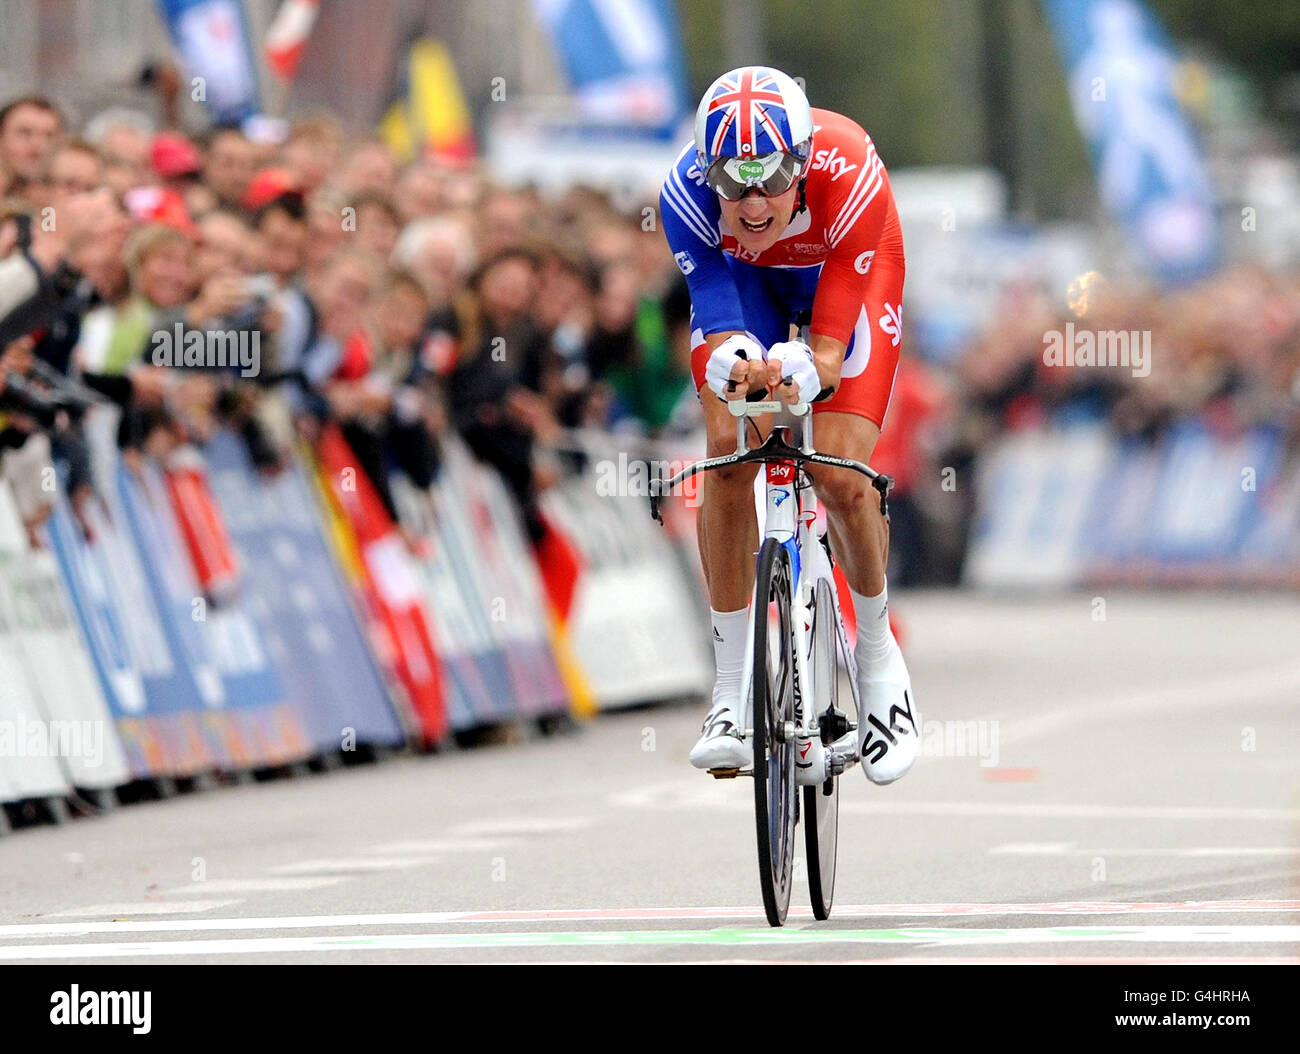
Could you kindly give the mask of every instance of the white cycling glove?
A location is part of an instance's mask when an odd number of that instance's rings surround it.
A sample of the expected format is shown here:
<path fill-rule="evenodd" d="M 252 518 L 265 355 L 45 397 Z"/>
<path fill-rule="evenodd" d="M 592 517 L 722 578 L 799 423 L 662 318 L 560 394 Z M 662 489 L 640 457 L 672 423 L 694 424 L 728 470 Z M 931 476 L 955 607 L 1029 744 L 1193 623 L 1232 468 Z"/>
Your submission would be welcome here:
<path fill-rule="evenodd" d="M 795 340 L 775 344 L 767 350 L 766 361 L 777 361 L 782 364 L 781 372 L 782 378 L 790 378 L 799 402 L 811 402 L 821 393 L 822 387 L 810 346 L 802 341 Z"/>
<path fill-rule="evenodd" d="M 744 334 L 733 334 L 714 350 L 707 361 L 706 370 L 706 383 L 719 397 L 726 400 L 732 371 L 737 360 L 746 359 L 751 362 L 760 361 L 764 358 L 762 346 L 754 339 Z"/>

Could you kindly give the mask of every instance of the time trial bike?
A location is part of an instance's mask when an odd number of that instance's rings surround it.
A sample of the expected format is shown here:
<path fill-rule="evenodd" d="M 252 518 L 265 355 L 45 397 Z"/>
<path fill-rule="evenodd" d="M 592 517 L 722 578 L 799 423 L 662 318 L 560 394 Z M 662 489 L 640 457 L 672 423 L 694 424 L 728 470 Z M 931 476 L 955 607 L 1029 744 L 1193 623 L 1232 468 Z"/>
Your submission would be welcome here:
<path fill-rule="evenodd" d="M 840 706 L 839 662 L 854 671 L 854 658 L 843 626 L 834 577 L 834 561 L 827 535 L 816 533 L 817 505 L 808 465 L 845 469 L 865 475 L 879 495 L 881 512 L 885 515 L 892 478 L 860 462 L 817 452 L 813 445 L 813 416 L 809 403 L 734 400 L 727 404 L 737 420 L 737 448 L 733 454 L 697 461 L 651 489 L 651 513 L 659 523 L 661 498 L 695 474 L 742 464 L 764 465 L 765 495 L 749 621 L 749 641 L 743 676 L 745 691 L 744 737 L 752 747 L 752 768 L 709 770 L 717 778 L 753 777 L 760 884 L 766 916 L 771 926 L 782 926 L 787 915 L 793 881 L 797 826 L 803 818 L 807 867 L 813 913 L 819 921 L 829 918 L 834 893 L 838 823 L 838 777 L 859 761 L 857 732 L 860 704 L 856 677 L 847 676 L 852 713 Z M 766 439 L 749 449 L 747 427 L 756 417 L 788 415 L 802 421 L 801 443 L 791 443 L 791 423 L 774 423 Z"/>

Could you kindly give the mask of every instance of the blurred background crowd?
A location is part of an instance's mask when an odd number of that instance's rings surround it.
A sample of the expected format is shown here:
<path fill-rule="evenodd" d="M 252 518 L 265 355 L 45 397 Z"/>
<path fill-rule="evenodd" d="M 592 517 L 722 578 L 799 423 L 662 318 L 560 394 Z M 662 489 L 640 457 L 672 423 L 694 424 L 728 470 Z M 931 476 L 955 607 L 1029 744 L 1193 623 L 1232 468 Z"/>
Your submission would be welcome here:
<path fill-rule="evenodd" d="M 123 408 L 123 448 L 165 452 L 203 436 L 216 420 L 237 426 L 257 464 L 273 473 L 297 437 L 311 437 L 325 419 L 339 425 L 391 510 L 386 480 L 393 470 L 422 486 L 437 477 L 440 436 L 454 428 L 480 458 L 501 472 L 537 537 L 536 495 L 574 468 L 566 438 L 571 428 L 605 429 L 615 443 L 691 434 L 698 427 L 698 407 L 689 383 L 689 299 L 647 202 L 654 202 L 660 168 L 631 191 L 617 180 L 575 177 L 572 172 L 520 179 L 498 151 L 421 147 L 376 134 L 353 112 L 355 63 L 345 64 L 341 85 L 321 70 L 333 70 L 351 41 L 387 33 L 393 66 L 413 36 L 400 22 L 440 30 L 450 46 L 439 53 L 486 71 L 469 14 L 451 4 L 396 4 L 368 23 L 364 5 L 336 4 L 312 36 L 290 117 L 233 121 L 188 105 L 191 68 L 151 58 L 133 84 L 130 107 L 78 104 L 76 115 L 52 95 L 16 92 L 0 99 L 0 440 L 26 520 L 35 529 L 52 499 L 36 482 L 51 459 L 64 462 L 73 504 L 88 500 L 95 483 L 78 427 L 79 411 L 92 398 L 110 398 Z M 1170 284 L 1140 266 L 1011 268 L 956 336 L 927 326 L 921 294 L 876 462 L 898 478 L 894 572 L 903 583 L 959 580 L 976 500 L 944 485 L 944 468 L 963 473 L 1006 432 L 1074 418 L 1107 422 L 1117 436 L 1153 443 L 1176 423 L 1193 418 L 1224 434 L 1264 425 L 1279 430 L 1289 448 L 1300 437 L 1300 275 L 1292 251 L 1250 257 L 1229 244 L 1201 271 Z M 1046 230 L 1055 219 L 1085 213 L 1101 229 L 1096 207 L 1077 203 L 1089 190 L 1082 141 L 1067 131 L 1071 90 L 1066 77 L 1044 103 L 1024 99 L 1020 82 L 1056 62 L 1047 30 L 1088 14 L 1089 3 L 960 5 L 955 31 L 977 42 L 1003 34 L 1019 36 L 1018 65 L 990 65 L 978 95 L 1004 118 L 974 147 L 955 133 L 948 143 L 957 154 L 976 152 L 1005 178 L 1005 220 Z M 712 16 L 685 5 L 690 75 L 704 83 L 750 46 L 796 73 L 806 70 L 820 38 L 802 30 L 785 49 L 766 47 L 763 33 L 784 5 L 720 3 Z M 887 107 L 882 86 L 815 81 L 813 105 L 839 106 L 874 133 L 886 162 L 970 161 L 933 155 L 939 141 L 921 138 L 923 86 Z M 1044 337 L 1068 324 L 1096 330 L 1146 333 L 1152 347 L 1149 375 L 1126 368 L 1066 369 L 1044 361 Z M 1232 123 L 1203 99 L 1203 127 L 1221 205 L 1232 230 L 1254 232 L 1254 208 L 1239 224 L 1233 209 L 1248 200 L 1285 202 L 1295 173 L 1261 169 L 1250 179 L 1221 179 L 1216 159 L 1241 146 L 1224 129 Z M 969 254 L 951 233 L 965 228 L 908 207 L 910 182 L 897 178 L 912 291 L 933 278 L 925 263 L 967 255 L 972 273 L 1006 259 Z M 187 333 L 257 335 L 255 368 L 179 369 L 180 357 L 159 364 L 159 333 L 182 345 Z M 1070 143 L 1061 172 L 1027 163 L 1035 128 Z M 1285 104 L 1268 106 L 1268 155 L 1292 159 Z M 529 44 L 502 44 L 501 67 L 538 80 Z M 1295 88 L 1294 70 L 1266 62 L 1269 88 L 1282 100 Z M 614 109 L 608 100 L 591 104 L 571 53 L 567 60 L 586 113 Z M 694 96 L 680 67 L 674 73 L 677 111 Z M 458 119 L 470 136 L 484 101 L 472 99 Z M 1156 4 L 1183 31 L 1189 4 Z M 1291 23 L 1269 4 L 1260 21 L 1272 19 L 1287 40 Z M 1226 47 L 1247 52 L 1263 39 L 1234 36 Z M 530 129 L 556 118 L 549 110 L 524 119 Z M 37 36 L 52 4 L 34 5 Z M 656 158 L 680 137 L 676 124 Z"/>
<path fill-rule="evenodd" d="M 401 470 L 422 487 L 438 472 L 438 435 L 452 427 L 507 479 L 532 529 L 535 496 L 562 469 L 556 452 L 566 428 L 595 427 L 653 434 L 690 423 L 688 301 L 663 239 L 598 191 L 579 187 L 556 199 L 495 185 L 477 164 L 422 160 L 400 166 L 382 140 L 350 137 L 326 114 L 293 122 L 281 142 L 255 141 L 236 128 L 215 128 L 203 136 L 95 119 L 73 129 L 53 101 L 34 95 L 7 101 L 0 110 L 0 250 L 12 264 L 3 271 L 3 372 L 6 446 L 18 448 L 34 433 L 47 433 L 75 467 L 69 490 L 87 497 L 92 483 L 75 423 L 88 389 L 123 406 L 122 446 L 159 452 L 203 435 L 215 420 L 237 424 L 258 464 L 273 472 L 296 435 L 310 435 L 324 418 L 337 421 L 391 512 L 387 473 Z M 160 356 L 161 341 L 189 331 L 257 334 L 257 362 L 197 362 Z M 285 398 L 261 400 L 269 388 Z"/>

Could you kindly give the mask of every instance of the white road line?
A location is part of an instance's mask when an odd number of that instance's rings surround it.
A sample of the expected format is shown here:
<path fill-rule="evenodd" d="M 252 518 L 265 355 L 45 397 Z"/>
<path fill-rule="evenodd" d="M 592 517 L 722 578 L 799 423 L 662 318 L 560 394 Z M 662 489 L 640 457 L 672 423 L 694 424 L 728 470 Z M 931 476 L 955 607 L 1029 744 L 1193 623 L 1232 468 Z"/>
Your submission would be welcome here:
<path fill-rule="evenodd" d="M 458 825 L 452 829 L 456 834 L 477 835 L 497 835 L 558 833 L 582 829 L 591 825 L 592 819 L 585 817 L 538 817 L 536 818 L 511 818 L 475 820 Z"/>
<path fill-rule="evenodd" d="M 363 857 L 312 859 L 274 866 L 268 869 L 270 874 L 280 875 L 352 874 L 400 870 L 415 867 L 429 861 L 429 857 L 407 857 L 367 858 Z"/>
<path fill-rule="evenodd" d="M 1300 808 L 1205 805 L 1126 805 L 1024 802 L 988 802 L 952 801 L 932 802 L 847 800 L 842 794 L 839 807 L 841 814 L 883 817 L 914 816 L 1018 818 L 1165 820 L 1237 819 L 1255 821 L 1300 821 Z M 680 809 L 710 809 L 753 813 L 752 795 L 727 793 L 729 788 L 718 788 L 713 781 L 691 779 L 654 784 L 614 793 L 607 799 L 614 805 L 633 808 Z"/>
<path fill-rule="evenodd" d="M 1205 880 L 1144 890 L 1143 895 L 1149 898 L 1159 897 L 1225 886 L 1239 886 L 1251 883 L 1284 882 L 1300 878 L 1300 872 L 1293 869 L 1286 869 L 1263 873 L 1253 872 L 1232 877 L 1213 880 Z"/>
<path fill-rule="evenodd" d="M 209 879 L 189 885 L 166 890 L 166 895 L 183 895 L 216 893 L 220 894 L 264 892 L 292 892 L 322 888 L 342 882 L 343 878 L 327 876 L 295 877 L 272 877 L 217 879 Z"/>
<path fill-rule="evenodd" d="M 1300 944 L 1300 925 L 1172 926 L 1165 925 L 1080 929 L 1033 928 L 982 930 L 928 928 L 876 930 L 769 928 L 711 931 L 631 931 L 472 933 L 366 934 L 81 944 L 0 946 L 0 961 L 234 955 L 371 951 L 376 950 L 441 950 L 543 947 L 568 949 L 585 946 L 760 946 L 862 944 L 884 944 L 921 946 L 999 944 L 1003 945 L 1117 943 L 1186 944 Z"/>
<path fill-rule="evenodd" d="M 241 918 L 69 923 L 28 923 L 0 925 L 0 940 L 22 937 L 122 933 L 321 929 L 386 926 L 538 924 L 551 925 L 579 922 L 643 921 L 755 921 L 764 917 L 761 907 L 713 907 L 690 908 L 672 907 L 587 909 L 462 911 L 254 917 Z M 1147 902 L 1088 901 L 1033 903 L 932 903 L 835 906 L 834 921 L 875 918 L 1056 916 L 1067 917 L 1166 914 L 1300 914 L 1300 900 L 1227 900 L 1219 901 Z M 792 922 L 811 922 L 810 910 L 792 907 L 789 917 Z"/>
<path fill-rule="evenodd" d="M 1237 847 L 1220 846 L 1167 848 L 1151 847 L 1125 848 L 1074 848 L 1072 843 L 1010 843 L 988 849 L 989 855 L 1039 855 L 1121 857 L 1154 856 L 1173 857 L 1289 856 L 1300 855 L 1300 847 L 1278 847 L 1274 846 L 1256 847 L 1245 846 Z"/>
<path fill-rule="evenodd" d="M 1267 856 L 1300 855 L 1300 848 L 1294 847 L 1192 847 L 1177 851 L 1182 855 L 1207 857 L 1206 856 L 1246 855 Z M 1139 849 L 1132 852 L 1140 852 Z"/>
<path fill-rule="evenodd" d="M 495 849 L 512 843 L 512 839 L 459 837 L 455 838 L 416 839 L 387 843 L 363 848 L 359 852 L 383 854 L 425 853 L 432 854 L 467 851 L 483 851 Z"/>
<path fill-rule="evenodd" d="M 895 802 L 887 805 L 862 802 L 846 802 L 841 800 L 840 812 L 880 815 L 896 814 L 1047 818 L 1086 818 L 1195 820 L 1200 819 L 1230 819 L 1290 821 L 1300 819 L 1300 808 L 1177 805 L 1171 806 L 1145 806 L 1056 803 Z M 745 805 L 752 810 L 752 801 Z"/>
<path fill-rule="evenodd" d="M 91 905 L 79 908 L 48 912 L 48 917 L 113 916 L 126 916 L 207 911 L 228 907 L 242 902 L 238 900 L 221 900 L 170 902 L 157 900 L 151 901 Z M 120 923 L 107 923 L 106 926 L 121 925 Z M 69 924 L 76 929 L 78 924 Z M 187 922 L 187 926 L 193 923 Z"/>
<path fill-rule="evenodd" d="M 884 966 L 896 965 L 991 966 L 1013 965 L 1026 966 L 1102 965 L 1160 966 L 1183 965 L 1252 965 L 1267 966 L 1300 964 L 1300 957 L 1272 956 L 1208 956 L 1191 958 L 1161 955 L 1157 957 L 1073 956 L 1068 958 L 1016 957 L 973 957 L 952 955 L 925 957 L 889 957 L 866 959 L 793 959 L 761 958 L 673 959 L 666 961 L 674 966 L 771 965 L 861 965 Z M 594 965 L 600 966 L 623 965 L 644 965 L 644 960 L 576 960 L 564 959 L 565 966 Z M 529 965 L 530 960 L 520 960 L 518 964 Z M 494 960 L 499 964 L 505 965 L 507 960 Z"/>
<path fill-rule="evenodd" d="M 1252 706 L 1280 704 L 1293 706 L 1300 686 L 1300 663 L 1292 661 L 1262 669 L 1252 668 L 1104 698 L 1095 693 L 1072 700 L 1055 703 L 1050 712 L 1027 718 L 1001 722 L 1000 741 L 1003 748 L 1039 738 L 1060 735 L 1065 729 L 1168 710 L 1177 710 L 1180 714 L 1192 709 L 1218 707 L 1238 713 L 1245 700 Z"/>

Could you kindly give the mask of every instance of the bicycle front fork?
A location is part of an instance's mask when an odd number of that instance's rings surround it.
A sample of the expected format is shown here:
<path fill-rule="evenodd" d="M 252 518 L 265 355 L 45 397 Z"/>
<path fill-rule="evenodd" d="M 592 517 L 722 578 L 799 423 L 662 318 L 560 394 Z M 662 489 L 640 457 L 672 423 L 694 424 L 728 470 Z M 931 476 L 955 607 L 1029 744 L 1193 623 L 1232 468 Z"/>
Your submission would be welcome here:
<path fill-rule="evenodd" d="M 812 636 L 808 631 L 811 625 L 809 609 L 803 594 L 805 586 L 800 582 L 793 611 L 794 658 L 793 669 L 794 682 L 795 720 L 787 723 L 786 735 L 793 741 L 795 753 L 795 771 L 796 783 L 801 786 L 822 784 L 831 774 L 831 757 L 822 741 L 817 708 L 818 686 L 813 683 L 812 672 L 814 664 L 811 660 Z"/>

